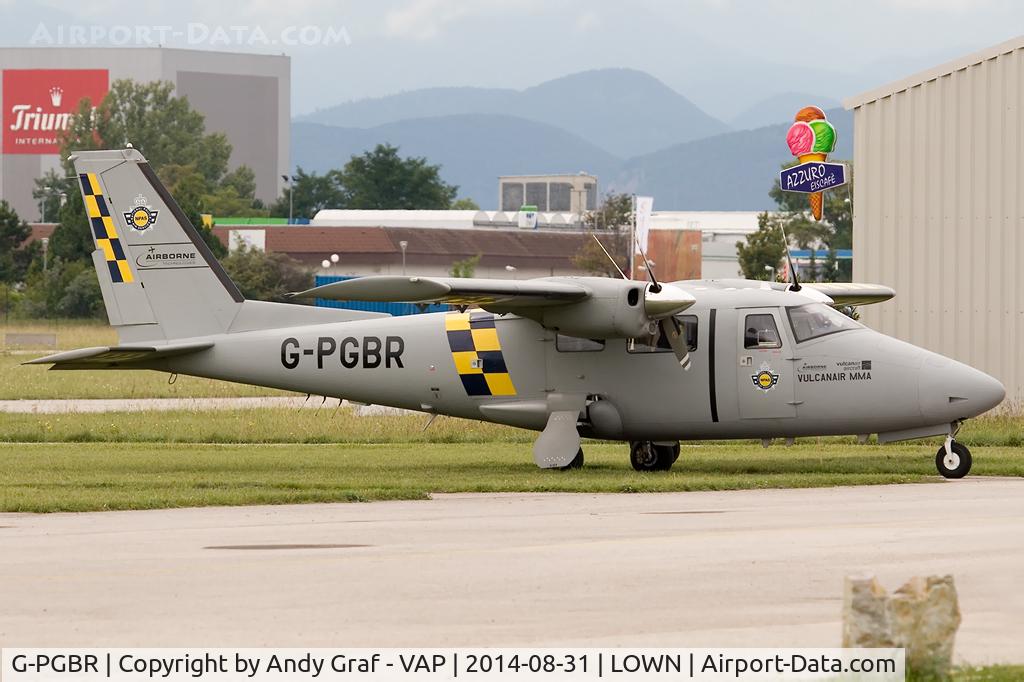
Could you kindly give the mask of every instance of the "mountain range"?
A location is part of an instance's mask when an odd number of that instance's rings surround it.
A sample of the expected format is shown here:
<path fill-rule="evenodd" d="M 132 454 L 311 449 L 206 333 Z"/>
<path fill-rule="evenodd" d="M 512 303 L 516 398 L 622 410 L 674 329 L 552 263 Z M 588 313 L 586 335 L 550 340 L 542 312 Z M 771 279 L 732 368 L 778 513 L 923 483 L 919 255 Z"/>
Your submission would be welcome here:
<path fill-rule="evenodd" d="M 590 172 L 598 176 L 602 191 L 625 191 L 654 195 L 656 207 L 665 210 L 755 210 L 772 207 L 767 192 L 781 164 L 792 159 L 784 142 L 789 119 L 797 109 L 811 102 L 826 107 L 836 103 L 829 98 L 799 93 L 782 93 L 753 104 L 727 124 L 705 113 L 684 96 L 648 74 L 630 69 L 604 69 L 569 75 L 523 90 L 463 87 L 414 90 L 384 97 L 343 103 L 296 119 L 292 125 L 293 164 L 316 173 L 340 167 L 351 157 L 384 142 L 398 146 L 403 156 L 421 156 L 442 167 L 442 178 L 459 186 L 459 196 L 471 198 L 484 208 L 496 208 L 498 175 Z M 840 135 L 834 158 L 852 158 L 852 114 L 834 107 L 826 113 Z"/>

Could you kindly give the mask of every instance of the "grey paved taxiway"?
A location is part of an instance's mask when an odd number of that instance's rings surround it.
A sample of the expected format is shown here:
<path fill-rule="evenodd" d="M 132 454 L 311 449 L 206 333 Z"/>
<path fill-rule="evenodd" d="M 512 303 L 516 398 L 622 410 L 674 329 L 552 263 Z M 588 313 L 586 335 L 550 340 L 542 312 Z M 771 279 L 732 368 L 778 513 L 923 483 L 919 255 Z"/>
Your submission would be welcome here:
<path fill-rule="evenodd" d="M 0 644 L 5 646 L 86 645 L 127 646 L 442 646 L 509 645 L 838 646 L 843 575 L 873 571 L 890 590 L 912 574 L 951 573 L 956 576 L 964 618 L 957 644 L 958 658 L 975 663 L 1024 660 L 1024 480 L 974 478 L 956 482 L 898 486 L 635 495 L 441 495 L 432 501 L 39 515 L 0 513 Z"/>

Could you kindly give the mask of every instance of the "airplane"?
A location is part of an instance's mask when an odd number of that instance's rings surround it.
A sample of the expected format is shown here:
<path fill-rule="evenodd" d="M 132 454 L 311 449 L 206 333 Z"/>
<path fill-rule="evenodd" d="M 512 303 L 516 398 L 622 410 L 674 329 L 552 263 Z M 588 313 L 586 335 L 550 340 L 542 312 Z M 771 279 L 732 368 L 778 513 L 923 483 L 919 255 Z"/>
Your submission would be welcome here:
<path fill-rule="evenodd" d="M 109 321 L 118 332 L 118 345 L 61 352 L 29 362 L 57 369 L 145 369 L 231 381 L 420 411 L 511 425 L 540 432 L 533 445 L 534 463 L 545 469 L 571 469 L 583 466 L 582 437 L 628 442 L 631 467 L 644 472 L 669 470 L 679 457 L 681 440 L 761 439 L 763 444 L 809 436 L 858 435 L 863 443 L 873 433 L 881 443 L 939 436 L 946 438 L 935 456 L 937 471 L 946 478 L 965 477 L 973 464 L 969 448 L 954 439 L 962 422 L 996 407 L 1006 395 L 1001 382 L 969 366 L 871 330 L 836 308 L 882 302 L 895 294 L 881 285 L 830 283 L 771 283 L 738 279 L 661 282 L 597 277 L 558 276 L 524 280 L 369 275 L 298 292 L 299 298 L 446 303 L 455 307 L 449 312 L 394 317 L 370 312 L 245 299 L 138 150 L 119 149 L 72 154 L 96 248 L 92 255 Z"/>

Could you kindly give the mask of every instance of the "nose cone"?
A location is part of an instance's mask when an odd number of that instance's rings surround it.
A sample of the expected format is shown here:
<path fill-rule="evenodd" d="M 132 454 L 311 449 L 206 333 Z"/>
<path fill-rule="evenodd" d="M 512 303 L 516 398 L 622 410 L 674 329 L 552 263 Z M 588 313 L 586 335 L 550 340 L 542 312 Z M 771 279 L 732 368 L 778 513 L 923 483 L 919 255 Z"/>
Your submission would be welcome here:
<path fill-rule="evenodd" d="M 652 319 L 662 319 L 678 313 L 688 308 L 695 303 L 696 299 L 690 294 L 675 286 L 668 284 L 661 284 L 659 292 L 654 292 L 649 285 L 645 292 L 644 308 L 648 317 Z"/>
<path fill-rule="evenodd" d="M 976 410 L 976 414 L 980 414 L 996 407 L 1004 400 L 1006 393 L 1005 388 L 1002 383 L 993 377 L 981 371 L 972 369 L 973 374 L 968 381 L 969 386 L 967 390 L 969 402 L 972 408 Z"/>
<path fill-rule="evenodd" d="M 1005 397 L 1005 388 L 999 381 L 987 374 L 971 367 L 951 360 L 946 360 L 947 363 L 925 362 L 920 383 L 922 409 L 926 417 L 931 417 L 938 421 L 950 421 L 962 418 L 977 416 L 999 405 Z"/>

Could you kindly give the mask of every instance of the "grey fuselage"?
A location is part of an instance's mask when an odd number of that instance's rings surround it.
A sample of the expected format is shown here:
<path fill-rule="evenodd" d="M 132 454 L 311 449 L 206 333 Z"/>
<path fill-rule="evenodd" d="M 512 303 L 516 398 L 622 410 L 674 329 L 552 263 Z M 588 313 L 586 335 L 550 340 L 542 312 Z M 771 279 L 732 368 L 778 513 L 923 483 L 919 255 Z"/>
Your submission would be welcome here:
<path fill-rule="evenodd" d="M 586 396 L 586 407 L 580 417 L 580 434 L 620 440 L 669 440 L 785 437 L 880 433 L 892 440 L 948 433 L 951 424 L 997 406 L 1004 396 L 1003 386 L 984 372 L 860 326 L 797 343 L 788 309 L 816 303 L 812 297 L 746 283 L 691 281 L 673 283 L 696 297 L 697 303 L 678 316 L 697 326 L 688 370 L 683 371 L 673 352 L 640 352 L 627 338 L 575 344 L 534 321 L 513 315 L 442 313 L 349 321 L 224 334 L 212 338 L 216 345 L 203 352 L 164 360 L 153 367 L 162 370 L 542 430 L 548 418 L 551 395 Z M 747 347 L 752 320 L 766 322 L 770 315 L 778 332 L 777 342 Z"/>

